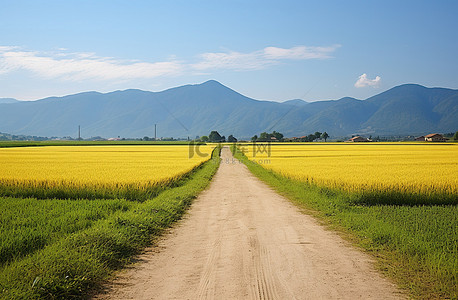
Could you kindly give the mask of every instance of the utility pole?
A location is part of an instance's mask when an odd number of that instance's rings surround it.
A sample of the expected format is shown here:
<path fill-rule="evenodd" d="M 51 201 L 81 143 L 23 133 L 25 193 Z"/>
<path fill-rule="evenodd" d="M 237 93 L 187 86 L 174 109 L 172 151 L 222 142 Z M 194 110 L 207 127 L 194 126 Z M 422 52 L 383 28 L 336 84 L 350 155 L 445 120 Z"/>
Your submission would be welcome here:
<path fill-rule="evenodd" d="M 156 142 L 157 138 L 157 124 L 155 124 L 154 139 Z"/>
<path fill-rule="evenodd" d="M 80 130 L 80 125 L 78 125 L 78 141 L 82 140 L 81 139 Z"/>

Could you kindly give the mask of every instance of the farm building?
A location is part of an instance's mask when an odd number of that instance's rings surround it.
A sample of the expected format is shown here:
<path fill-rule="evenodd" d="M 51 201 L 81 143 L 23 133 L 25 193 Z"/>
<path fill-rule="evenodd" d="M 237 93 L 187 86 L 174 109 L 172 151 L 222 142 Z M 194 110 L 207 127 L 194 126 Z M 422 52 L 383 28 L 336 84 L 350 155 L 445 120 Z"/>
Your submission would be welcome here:
<path fill-rule="evenodd" d="M 347 142 L 371 142 L 373 141 L 369 139 L 364 137 L 359 136 L 355 136 L 357 137 L 354 137 L 346 141 Z"/>
<path fill-rule="evenodd" d="M 421 136 L 416 138 L 415 137 L 415 141 L 425 141 L 425 136 Z"/>
<path fill-rule="evenodd" d="M 429 134 L 425 136 L 425 141 L 434 142 L 446 142 L 447 140 L 444 136 L 440 134 L 435 133 L 433 134 Z"/>

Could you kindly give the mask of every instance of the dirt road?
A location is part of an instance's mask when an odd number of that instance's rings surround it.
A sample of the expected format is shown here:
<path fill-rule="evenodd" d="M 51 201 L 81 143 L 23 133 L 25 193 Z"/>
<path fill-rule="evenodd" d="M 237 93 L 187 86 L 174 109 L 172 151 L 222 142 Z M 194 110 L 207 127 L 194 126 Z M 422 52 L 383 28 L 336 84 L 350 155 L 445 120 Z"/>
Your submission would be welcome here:
<path fill-rule="evenodd" d="M 122 273 L 116 281 L 108 287 L 108 293 L 98 297 L 112 299 L 357 299 L 395 299 L 403 297 L 394 286 L 375 271 L 368 256 L 352 248 L 335 234 L 324 229 L 312 218 L 302 213 L 295 207 L 253 176 L 244 165 L 233 159 L 228 147 L 222 150 L 223 161 L 209 188 L 198 197 L 189 212 L 159 244 L 140 257 L 140 262 Z"/>

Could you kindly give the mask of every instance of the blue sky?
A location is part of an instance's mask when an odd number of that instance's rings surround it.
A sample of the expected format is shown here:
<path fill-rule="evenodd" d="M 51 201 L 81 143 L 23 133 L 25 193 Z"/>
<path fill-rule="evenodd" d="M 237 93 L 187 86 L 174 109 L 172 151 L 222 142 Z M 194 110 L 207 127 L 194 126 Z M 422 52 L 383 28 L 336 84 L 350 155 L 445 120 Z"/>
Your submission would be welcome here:
<path fill-rule="evenodd" d="M 0 0 L 0 96 L 28 100 L 94 90 L 104 92 L 133 88 L 156 91 L 186 84 L 194 84 L 214 79 L 254 99 L 281 101 L 298 98 L 309 101 L 333 99 L 349 96 L 364 99 L 397 85 L 408 83 L 416 83 L 431 87 L 458 88 L 458 1 L 238 1 L 175 1 L 171 0 L 157 1 L 116 0 L 44 1 Z"/>

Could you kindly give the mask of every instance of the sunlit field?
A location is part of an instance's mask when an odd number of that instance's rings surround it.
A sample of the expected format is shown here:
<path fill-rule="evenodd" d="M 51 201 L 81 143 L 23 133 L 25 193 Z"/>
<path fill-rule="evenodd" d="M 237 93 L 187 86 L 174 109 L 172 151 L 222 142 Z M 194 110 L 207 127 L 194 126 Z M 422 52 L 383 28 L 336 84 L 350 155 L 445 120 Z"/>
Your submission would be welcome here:
<path fill-rule="evenodd" d="M 0 150 L 0 195 L 11 196 L 28 196 L 42 198 L 92 198 L 96 197 L 109 198 L 117 197 L 132 198 L 137 194 L 131 191 L 144 191 L 172 183 L 210 158 L 213 146 L 200 146 L 199 151 L 205 155 L 189 155 L 189 147 L 185 145 L 162 146 L 81 146 L 45 147 L 4 148 Z"/>
<path fill-rule="evenodd" d="M 219 164 L 219 151 L 214 146 L 158 145 L 112 146 L 62 146 L 6 148 L 0 150 L 0 299 L 59 299 L 88 298 L 86 293 L 108 278 L 113 271 L 128 262 L 130 257 L 149 244 L 166 228 L 181 217 L 193 200 L 209 183 Z"/>
<path fill-rule="evenodd" d="M 253 151 L 252 146 L 245 147 L 245 153 L 248 158 L 261 164 L 264 168 L 272 170 L 288 178 L 352 192 L 393 192 L 427 196 L 442 195 L 448 198 L 458 195 L 458 145 L 454 144 L 336 144 L 318 144 L 296 145 L 271 145 L 270 154 L 265 151 Z"/>
<path fill-rule="evenodd" d="M 380 269 L 393 278 L 415 299 L 456 299 L 458 278 L 458 231 L 458 144 L 375 143 L 367 144 L 311 144 L 273 144 L 269 147 L 239 144 L 236 156 L 246 163 L 250 171 L 298 204 L 312 210 L 314 214 L 339 228 L 352 236 L 360 246 L 372 253 L 377 258 Z"/>

